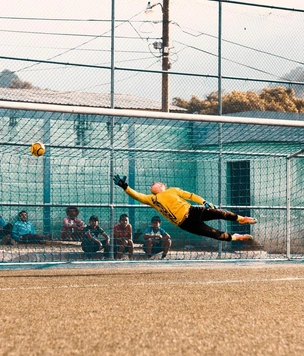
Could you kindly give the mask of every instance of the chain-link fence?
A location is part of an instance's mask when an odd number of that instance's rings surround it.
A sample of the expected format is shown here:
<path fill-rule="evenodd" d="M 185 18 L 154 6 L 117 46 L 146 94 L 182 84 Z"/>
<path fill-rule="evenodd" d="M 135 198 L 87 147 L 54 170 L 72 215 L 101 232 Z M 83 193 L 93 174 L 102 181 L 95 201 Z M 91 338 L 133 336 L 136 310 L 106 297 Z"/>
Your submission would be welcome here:
<path fill-rule="evenodd" d="M 78 113 L 92 108 L 57 106 L 57 112 L 46 104 L 37 111 L 34 104 L 24 104 L 27 110 L 11 110 L 21 103 L 5 103 L 12 109 L 1 110 L 2 129 L 0 150 L 1 206 L 5 222 L 13 225 L 12 231 L 8 232 L 8 227 L 2 222 L 2 262 L 31 261 L 49 261 L 104 258 L 102 246 L 93 253 L 87 253 L 83 248 L 83 241 L 86 235 L 85 225 L 89 226 L 90 216 L 98 215 L 100 227 L 109 235 L 112 252 L 115 256 L 115 225 L 119 223 L 121 214 L 127 214 L 133 229 L 132 233 L 134 248 L 132 255 L 135 259 L 146 258 L 143 248 L 145 232 L 154 215 L 162 216 L 162 226 L 172 238 L 172 245 L 166 257 L 173 259 L 254 258 L 286 258 L 303 256 L 303 228 L 301 222 L 303 213 L 301 188 L 303 184 L 303 123 L 299 120 L 251 119 L 251 123 L 246 123 L 248 118 L 158 113 L 135 111 L 133 117 L 128 116 L 130 110 L 112 110 L 112 116 L 102 114 L 102 109 L 95 109 L 95 115 Z M 213 203 L 219 208 L 232 211 L 241 216 L 254 216 L 259 222 L 254 225 L 241 225 L 235 221 L 227 220 L 213 216 L 204 221 L 213 228 L 233 234 L 251 234 L 254 240 L 231 242 L 208 238 L 203 234 L 193 235 L 179 227 L 186 212 L 179 219 L 173 203 L 167 207 L 150 193 L 150 185 L 156 180 L 188 192 L 179 195 L 197 204 L 199 200 L 191 198 L 193 193 Z M 115 187 L 113 180 L 114 174 L 126 175 L 128 185 L 138 191 L 139 202 L 129 196 L 119 187 Z M 44 141 L 47 150 L 41 158 L 30 154 L 29 143 L 37 140 Z M 35 231 L 28 231 L 31 235 L 29 241 L 23 241 L 26 224 L 21 218 L 21 211 L 28 212 L 28 221 L 34 225 Z M 77 221 L 70 216 L 66 208 L 75 205 L 77 212 Z M 10 136 L 13 116 L 14 136 Z M 66 224 L 65 217 L 71 220 Z"/>
<path fill-rule="evenodd" d="M 180 186 L 210 199 L 222 207 L 257 216 L 261 224 L 252 228 L 257 240 L 250 247 L 239 244 L 228 245 L 204 239 L 197 240 L 164 221 L 164 226 L 174 238 L 171 257 L 176 259 L 281 257 L 303 256 L 301 220 L 302 210 L 301 186 L 302 180 L 302 154 L 296 154 L 302 150 L 302 128 L 286 125 L 288 121 L 302 120 L 304 110 L 303 87 L 302 39 L 304 10 L 257 5 L 235 1 L 165 0 L 161 3 L 130 1 L 114 1 L 105 3 L 90 2 L 83 7 L 71 1 L 64 2 L 59 9 L 53 6 L 29 8 L 23 3 L 17 9 L 6 8 L 0 19 L 2 26 L 0 89 L 0 100 L 7 102 L 47 104 L 43 112 L 33 109 L 19 110 L 13 105 L 1 111 L 0 201 L 1 211 L 6 220 L 15 223 L 21 210 L 26 209 L 39 234 L 53 234 L 47 245 L 3 247 L 1 261 L 52 261 L 91 258 L 99 259 L 100 255 L 84 255 L 79 242 L 60 240 L 63 216 L 67 205 L 77 205 L 86 224 L 92 213 L 104 218 L 100 225 L 112 235 L 113 225 L 121 214 L 127 211 L 134 226 L 133 237 L 142 255 L 142 234 L 151 217 L 151 210 L 135 203 L 113 190 L 112 178 L 114 171 L 126 171 L 131 185 L 144 190 L 154 180 L 164 180 L 171 185 Z M 159 111 L 244 117 L 247 123 L 254 118 L 273 121 L 283 119 L 286 124 L 279 126 L 221 124 L 219 119 L 215 122 L 169 120 L 165 115 L 160 122 L 153 119 L 152 111 Z M 144 121 L 131 116 L 91 114 L 91 107 L 149 110 Z M 38 139 L 47 144 L 47 154 L 40 160 L 29 155 L 29 145 Z M 48 104 L 85 107 L 82 111 L 51 110 Z M 217 227 L 237 230 L 241 233 L 252 233 L 251 229 L 218 223 Z"/>
<path fill-rule="evenodd" d="M 253 4 L 235 1 L 179 0 L 166 0 L 160 3 L 131 1 L 123 2 L 113 0 L 105 3 L 90 2 L 86 6 L 67 1 L 56 9 L 56 2 L 43 8 L 32 8 L 24 3 L 17 8 L 7 7 L 0 18 L 2 37 L 0 64 L 2 69 L 0 80 L 0 87 L 29 88 L 35 90 L 49 90 L 49 101 L 60 103 L 58 91 L 68 92 L 69 104 L 77 104 L 84 92 L 92 95 L 86 101 L 86 105 L 97 106 L 93 98 L 96 94 L 107 94 L 98 106 L 118 108 L 177 110 L 173 104 L 176 98 L 189 102 L 193 96 L 202 102 L 213 93 L 219 93 L 221 98 L 231 92 L 251 92 L 260 93 L 263 89 L 278 87 L 292 88 L 296 98 L 303 98 L 303 65 L 302 56 L 303 10 Z M 257 110 L 256 100 L 245 99 L 234 94 L 235 108 L 227 107 L 227 100 L 215 110 L 225 113 Z M 297 111 L 292 108 L 273 107 L 273 111 Z M 278 92 L 273 100 L 280 100 Z M 262 111 L 271 109 L 258 106 Z M 196 108 L 192 106 L 189 111 L 195 112 Z M 5 93 L 0 94 L 0 98 L 5 99 Z"/>

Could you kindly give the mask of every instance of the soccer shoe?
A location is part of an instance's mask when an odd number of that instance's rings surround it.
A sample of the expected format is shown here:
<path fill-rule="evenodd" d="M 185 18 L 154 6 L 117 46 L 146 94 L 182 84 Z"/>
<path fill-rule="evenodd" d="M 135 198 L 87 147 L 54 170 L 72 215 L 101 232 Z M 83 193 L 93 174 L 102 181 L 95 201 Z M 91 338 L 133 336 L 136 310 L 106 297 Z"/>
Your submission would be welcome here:
<path fill-rule="evenodd" d="M 245 216 L 243 217 L 240 216 L 237 221 L 240 223 L 238 224 L 253 224 L 257 223 L 257 219 L 250 217 Z"/>
<path fill-rule="evenodd" d="M 232 237 L 231 241 L 246 241 L 251 240 L 254 238 L 251 235 L 247 234 L 238 234 L 236 233 L 232 235 Z"/>

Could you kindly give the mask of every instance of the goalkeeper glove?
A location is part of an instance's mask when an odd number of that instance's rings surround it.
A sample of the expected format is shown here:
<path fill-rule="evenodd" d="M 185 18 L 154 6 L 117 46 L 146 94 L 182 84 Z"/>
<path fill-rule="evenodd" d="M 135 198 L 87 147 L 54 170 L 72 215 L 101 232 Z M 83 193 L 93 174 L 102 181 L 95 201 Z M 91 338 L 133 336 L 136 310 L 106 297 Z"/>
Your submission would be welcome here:
<path fill-rule="evenodd" d="M 216 208 L 212 203 L 205 201 L 204 204 L 205 208 L 210 209 L 216 209 Z"/>
<path fill-rule="evenodd" d="M 115 175 L 113 179 L 115 184 L 119 186 L 125 190 L 127 189 L 128 185 L 126 182 L 126 178 L 128 177 L 125 176 L 122 178 L 121 179 L 119 175 Z"/>

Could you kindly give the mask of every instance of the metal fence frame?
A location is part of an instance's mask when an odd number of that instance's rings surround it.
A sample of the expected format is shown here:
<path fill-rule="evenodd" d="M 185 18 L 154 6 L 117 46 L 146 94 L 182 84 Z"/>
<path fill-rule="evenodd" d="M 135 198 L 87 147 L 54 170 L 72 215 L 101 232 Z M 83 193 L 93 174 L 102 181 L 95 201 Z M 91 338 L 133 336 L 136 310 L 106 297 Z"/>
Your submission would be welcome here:
<path fill-rule="evenodd" d="M 114 126 L 114 117 L 144 119 L 148 118 L 172 120 L 179 120 L 193 122 L 202 122 L 225 123 L 244 124 L 248 124 L 248 119 L 241 117 L 217 116 L 181 114 L 153 112 L 94 108 L 74 107 L 58 105 L 0 102 L 0 109 L 17 110 L 66 113 L 75 114 L 84 114 L 105 115 L 110 117 Z M 287 233 L 286 240 L 286 249 L 285 254 L 287 259 L 291 259 L 290 244 L 291 236 L 290 215 L 292 210 L 304 210 L 304 207 L 292 207 L 290 203 L 291 199 L 291 185 L 290 166 L 291 160 L 298 157 L 303 158 L 304 148 L 292 154 L 265 154 L 265 156 L 272 156 L 286 158 L 286 205 L 276 206 L 249 206 L 250 209 L 277 209 L 286 211 L 286 229 Z M 257 119 L 251 119 L 250 124 L 285 127 L 291 127 L 304 128 L 304 122 L 291 120 L 276 120 L 255 118 Z M 114 220 L 113 216 L 114 208 L 120 207 L 129 208 L 134 208 L 134 204 L 124 204 L 120 205 L 114 202 L 114 185 L 112 179 L 110 182 L 110 204 L 105 206 L 111 209 L 111 218 L 110 225 L 114 227 Z M 233 155 L 246 154 L 243 152 L 224 152 L 221 140 L 221 125 L 218 134 L 219 140 L 218 151 L 215 152 L 219 159 L 218 170 L 219 177 L 221 177 L 221 165 L 222 155 L 228 153 Z M 46 218 L 51 207 L 56 207 L 59 205 L 53 204 L 48 200 L 45 200 L 41 205 L 44 209 L 44 215 Z M 44 179 L 47 185 L 49 168 L 47 163 L 45 167 Z M 217 257 L 222 257 L 222 246 L 220 242 Z M 239 206 L 223 206 L 224 208 L 231 209 L 243 208 Z M 10 202 L 1 202 L 1 205 L 11 206 L 15 204 Z M 47 141 L 44 143 L 49 143 L 49 133 L 45 132 L 44 137 Z M 114 176 L 113 165 L 113 161 L 110 170 L 110 174 Z M 45 122 L 44 127 L 45 129 L 49 128 L 49 123 Z M 113 134 L 111 139 L 112 145 L 114 138 L 112 129 L 108 131 Z M 20 145 L 20 143 L 4 143 L 12 145 Z M 219 179 L 219 192 L 221 189 L 221 179 Z M 136 208 L 145 208 L 145 206 L 136 206 Z M 253 153 L 252 155 L 259 155 L 264 156 L 260 154 Z M 49 198 L 48 193 L 44 197 Z M 132 147 L 128 149 L 132 152 Z M 47 191 L 47 186 L 43 189 Z M 249 152 L 245 155 L 251 155 Z"/>

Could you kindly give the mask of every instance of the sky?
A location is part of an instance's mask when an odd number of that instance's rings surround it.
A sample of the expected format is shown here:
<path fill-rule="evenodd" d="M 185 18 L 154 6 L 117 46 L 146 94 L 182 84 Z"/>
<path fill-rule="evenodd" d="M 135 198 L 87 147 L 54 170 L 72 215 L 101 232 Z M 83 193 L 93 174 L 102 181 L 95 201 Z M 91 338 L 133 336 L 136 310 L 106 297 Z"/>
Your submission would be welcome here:
<path fill-rule="evenodd" d="M 109 92 L 111 88 L 109 67 L 111 63 L 111 1 L 55 0 L 3 0 L 0 18 L 0 55 L 9 59 L 0 58 L 0 71 L 7 69 L 15 72 L 21 80 L 29 81 L 35 86 L 45 89 L 76 91 Z M 258 80 L 281 80 L 287 73 L 302 65 L 304 53 L 302 42 L 304 12 L 286 11 L 232 4 L 226 1 L 222 3 L 222 75 L 229 77 L 244 78 L 254 78 Z M 205 0 L 170 0 L 170 51 L 171 71 L 178 73 L 195 73 L 195 77 L 176 75 L 170 77 L 170 98 L 181 97 L 189 99 L 192 94 L 201 97 L 217 89 L 218 57 L 218 2 Z M 133 69 L 156 71 L 161 70 L 161 52 L 155 49 L 153 43 L 161 40 L 162 32 L 161 21 L 162 17 L 161 6 L 155 6 L 149 18 L 145 12 L 147 0 L 115 0 L 115 66 L 121 69 L 115 71 L 115 92 L 132 94 L 160 101 L 161 85 L 161 74 L 149 73 L 135 73 Z M 258 4 L 304 10 L 304 0 L 260 0 L 250 1 L 242 0 L 243 3 Z M 224 86 L 225 91 L 254 89 L 257 84 L 241 81 L 225 81 Z M 25 59 L 56 62 L 58 64 L 38 63 L 29 61 Z M 102 68 L 85 68 L 85 65 L 97 66 Z"/>

